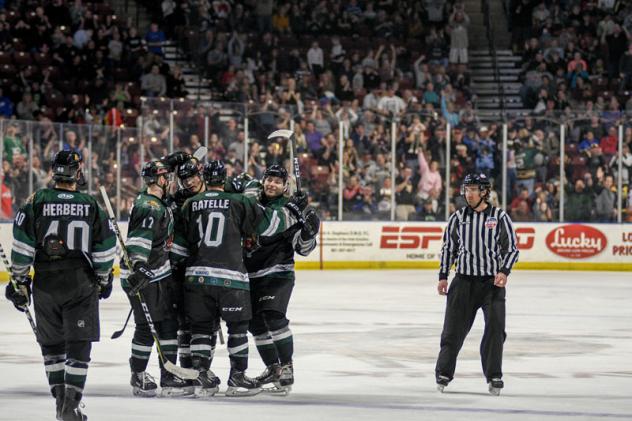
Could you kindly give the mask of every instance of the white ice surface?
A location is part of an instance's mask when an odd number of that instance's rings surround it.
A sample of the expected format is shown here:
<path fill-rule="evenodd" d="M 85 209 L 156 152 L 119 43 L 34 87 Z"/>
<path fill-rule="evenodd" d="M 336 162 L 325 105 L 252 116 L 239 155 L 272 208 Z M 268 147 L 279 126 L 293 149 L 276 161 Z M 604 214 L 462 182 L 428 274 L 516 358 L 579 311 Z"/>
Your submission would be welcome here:
<path fill-rule="evenodd" d="M 84 400 L 89 421 L 140 420 L 192 421 L 199 420 L 421 420 L 583 420 L 632 419 L 632 275 L 627 273 L 521 271 L 510 275 L 507 296 L 507 338 L 504 357 L 505 387 L 500 398 L 488 395 L 477 352 L 482 332 L 481 312 L 460 354 L 455 378 L 443 395 L 436 392 L 433 371 L 438 349 L 445 299 L 437 295 L 435 271 L 304 271 L 299 273 L 289 312 L 295 339 L 295 364 L 296 384 L 289 398 L 258 396 L 249 398 L 177 399 L 143 399 L 130 396 L 128 361 L 133 325 L 116 341 L 108 337 L 122 325 L 129 306 L 119 287 L 108 301 L 101 303 L 102 340 L 94 345 Z M 0 303 L 0 420 L 54 420 L 54 402 L 49 394 L 40 353 L 24 316 L 3 299 Z M 225 347 L 219 347 L 212 367 L 225 383 L 229 365 Z M 256 375 L 263 368 L 251 338 L 249 374 Z M 149 371 L 158 377 L 157 361 L 154 353 Z"/>

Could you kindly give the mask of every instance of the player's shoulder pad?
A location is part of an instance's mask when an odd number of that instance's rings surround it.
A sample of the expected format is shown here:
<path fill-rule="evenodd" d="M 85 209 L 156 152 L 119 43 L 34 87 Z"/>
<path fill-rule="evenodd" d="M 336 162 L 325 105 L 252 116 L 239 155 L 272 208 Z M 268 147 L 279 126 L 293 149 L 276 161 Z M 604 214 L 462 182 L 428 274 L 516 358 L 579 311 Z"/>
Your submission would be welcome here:
<path fill-rule="evenodd" d="M 142 194 L 140 194 L 136 199 L 134 203 L 134 209 L 138 211 L 149 213 L 153 213 L 160 212 L 164 211 L 166 207 L 165 203 L 156 197 Z"/>

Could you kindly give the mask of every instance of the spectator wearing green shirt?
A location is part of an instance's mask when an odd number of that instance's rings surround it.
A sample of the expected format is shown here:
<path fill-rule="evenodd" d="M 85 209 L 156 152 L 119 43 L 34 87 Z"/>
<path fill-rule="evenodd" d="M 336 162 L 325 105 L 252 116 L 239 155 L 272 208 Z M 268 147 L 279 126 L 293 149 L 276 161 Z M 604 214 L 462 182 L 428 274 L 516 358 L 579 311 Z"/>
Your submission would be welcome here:
<path fill-rule="evenodd" d="M 11 124 L 7 129 L 4 139 L 3 143 L 4 143 L 3 147 L 5 159 L 11 164 L 13 164 L 13 160 L 16 155 L 26 155 L 26 150 L 22 141 L 19 135 L 19 128 L 16 124 Z"/>

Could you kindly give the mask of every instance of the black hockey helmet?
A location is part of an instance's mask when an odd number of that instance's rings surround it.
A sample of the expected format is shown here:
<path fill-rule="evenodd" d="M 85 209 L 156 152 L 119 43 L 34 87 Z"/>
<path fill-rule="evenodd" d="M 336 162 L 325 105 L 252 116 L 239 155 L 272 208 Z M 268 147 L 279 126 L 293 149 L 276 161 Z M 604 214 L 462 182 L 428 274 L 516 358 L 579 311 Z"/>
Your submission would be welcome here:
<path fill-rule="evenodd" d="M 284 183 L 287 182 L 288 177 L 288 173 L 286 169 L 281 165 L 277 164 L 273 164 L 266 169 L 263 175 L 263 180 L 264 180 L 268 177 L 278 177 L 282 179 Z"/>
<path fill-rule="evenodd" d="M 200 174 L 199 162 L 195 159 L 190 159 L 185 162 L 177 167 L 176 173 L 178 178 L 182 180 L 195 176 Z"/>
<path fill-rule="evenodd" d="M 205 182 L 209 185 L 217 186 L 220 185 L 224 185 L 226 180 L 227 175 L 227 171 L 224 163 L 220 160 L 213 160 L 205 165 L 203 170 L 203 174 Z"/>
<path fill-rule="evenodd" d="M 478 208 L 481 203 L 488 200 L 490 195 L 491 189 L 491 183 L 488 177 L 483 173 L 468 173 L 465 177 L 460 190 L 461 195 L 465 197 L 465 186 L 478 186 L 479 190 L 481 193 L 481 197 L 478 203 L 474 206 L 471 206 L 468 202 L 468 206 L 473 209 Z"/>
<path fill-rule="evenodd" d="M 141 170 L 141 175 L 145 184 L 148 185 L 157 184 L 159 176 L 165 176 L 169 173 L 169 169 L 166 164 L 159 160 L 151 161 L 144 164 Z"/>
<path fill-rule="evenodd" d="M 62 150 L 57 153 L 54 158 L 52 164 L 53 177 L 54 181 L 67 182 L 72 182 L 70 183 L 78 182 L 82 175 L 77 176 L 77 172 L 80 168 L 80 165 L 82 161 L 82 157 L 78 152 L 69 150 Z"/>
<path fill-rule="evenodd" d="M 194 158 L 189 160 L 178 166 L 176 172 L 178 189 L 187 195 L 196 194 L 203 184 L 199 161 Z M 200 177 L 199 184 L 191 177 Z"/>
<path fill-rule="evenodd" d="M 491 183 L 488 177 L 483 173 L 470 173 L 465 176 L 461 189 L 461 194 L 464 194 L 464 187 L 468 185 L 478 185 L 481 192 L 488 191 L 491 189 Z"/>

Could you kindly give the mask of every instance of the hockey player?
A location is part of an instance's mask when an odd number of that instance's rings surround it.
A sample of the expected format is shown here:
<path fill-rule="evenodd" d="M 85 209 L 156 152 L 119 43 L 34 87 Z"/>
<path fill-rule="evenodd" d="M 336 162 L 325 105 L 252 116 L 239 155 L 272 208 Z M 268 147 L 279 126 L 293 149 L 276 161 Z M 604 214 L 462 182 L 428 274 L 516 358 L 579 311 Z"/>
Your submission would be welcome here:
<path fill-rule="evenodd" d="M 293 353 L 293 339 L 286 314 L 295 279 L 294 266 L 294 252 L 306 257 L 316 246 L 315 238 L 321 222 L 313 209 L 306 211 L 302 225 L 297 224 L 283 233 L 268 237 L 260 237 L 258 241 L 249 242 L 260 246 L 246 250 L 245 263 L 249 273 L 253 314 L 249 329 L 254 337 L 258 352 L 267 368 L 257 379 L 262 385 L 272 383 L 274 387 L 263 390 L 274 392 L 283 392 L 288 393 L 294 380 L 292 359 Z M 281 211 L 288 202 L 288 198 L 284 195 L 288 188 L 288 174 L 285 168 L 275 164 L 266 169 L 263 178 L 263 188 L 260 203 L 266 207 Z M 306 196 L 302 195 L 302 200 L 306 202 Z"/>
<path fill-rule="evenodd" d="M 208 379 L 199 392 L 210 396 L 218 390 L 219 380 L 209 371 L 210 365 L 209 355 L 211 350 L 210 337 L 214 324 L 220 316 L 226 321 L 228 329 L 228 348 L 231 366 L 226 396 L 244 396 L 257 394 L 260 390 L 258 383 L 245 375 L 248 363 L 248 342 L 247 333 L 251 312 L 248 276 L 243 261 L 242 239 L 256 232 L 271 234 L 282 231 L 295 222 L 273 211 L 266 213 L 265 209 L 244 196 L 225 192 L 226 170 L 222 161 L 213 161 L 204 167 L 204 176 L 208 190 L 187 200 L 182 209 L 183 231 L 176 234 L 174 250 L 183 253 L 182 258 L 189 256 L 185 276 L 185 308 L 191 324 L 193 338 L 191 343 L 193 367 L 201 371 L 200 379 Z"/>
<path fill-rule="evenodd" d="M 176 167 L 176 174 L 178 181 L 178 191 L 168 197 L 168 202 L 174 216 L 174 223 L 175 231 L 181 231 L 182 220 L 181 215 L 181 209 L 185 201 L 189 198 L 206 190 L 205 184 L 201 172 L 202 164 L 196 159 L 189 156 L 186 161 Z M 171 250 L 172 256 L 172 269 L 175 286 L 178 326 L 178 348 L 180 365 L 185 368 L 192 368 L 190 347 L 191 335 L 190 324 L 184 309 L 183 293 L 185 269 L 185 263 L 178 256 L 178 245 L 174 243 Z M 214 355 L 217 339 L 218 324 L 213 330 L 210 340 L 211 344 L 210 355 L 211 362 Z M 180 260 L 181 264 L 176 264 Z"/>
<path fill-rule="evenodd" d="M 489 393 L 498 396 L 504 385 L 502 378 L 502 357 L 505 338 L 505 289 L 508 277 L 519 256 L 516 237 L 511 219 L 506 212 L 489 204 L 491 185 L 485 174 L 466 174 L 460 191 L 468 204 L 450 216 L 444 235 L 440 261 L 439 282 L 437 288 L 439 295 L 447 295 L 446 310 L 435 373 L 438 390 L 442 392 L 454 376 L 458 354 L 480 307 L 484 311 L 485 327 L 480 349 L 483 371 L 488 383 Z M 448 273 L 456 262 L 456 274 L 448 288 Z"/>
<path fill-rule="evenodd" d="M 91 343 L 99 340 L 100 331 L 98 305 L 99 298 L 108 298 L 112 290 L 112 266 L 115 256 L 116 240 L 106 215 L 91 196 L 77 191 L 78 184 L 83 184 L 82 159 L 78 153 L 71 151 L 59 151 L 52 164 L 54 187 L 39 190 L 29 198 L 16 215 L 13 228 L 12 275 L 20 287 L 17 292 L 9 282 L 5 294 L 20 311 L 29 304 L 31 293 L 30 265 L 34 267 L 32 290 L 39 342 L 44 360 L 45 369 L 52 394 L 55 398 L 57 420 L 82 421 L 88 419 L 79 408 L 86 380 L 91 351 Z"/>
<path fill-rule="evenodd" d="M 127 293 L 134 313 L 135 326 L 130 363 L 133 394 L 137 396 L 151 397 L 156 395 L 157 385 L 154 379 L 146 371 L 154 341 L 139 299 L 136 293 L 141 292 L 156 328 L 162 352 L 169 361 L 175 364 L 177 357 L 177 334 L 178 324 L 174 309 L 173 297 L 175 296 L 169 257 L 169 250 L 173 236 L 173 217 L 171 211 L 163 202 L 169 182 L 169 169 L 162 161 L 151 161 L 144 165 L 141 172 L 146 188 L 135 198 L 130 217 L 126 245 L 132 266 L 131 271 L 123 262 L 121 266 L 121 281 L 123 288 Z M 160 383 L 162 396 L 179 396 L 191 394 L 192 390 L 184 381 L 161 367 Z"/>

